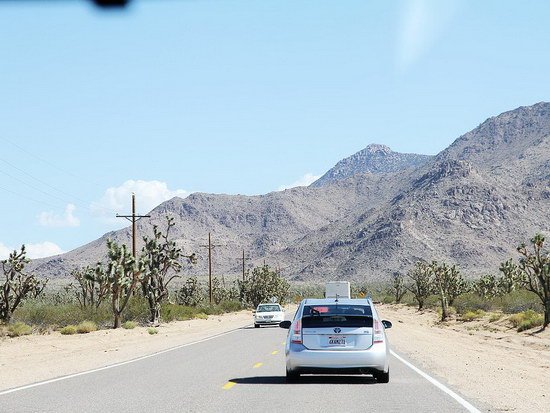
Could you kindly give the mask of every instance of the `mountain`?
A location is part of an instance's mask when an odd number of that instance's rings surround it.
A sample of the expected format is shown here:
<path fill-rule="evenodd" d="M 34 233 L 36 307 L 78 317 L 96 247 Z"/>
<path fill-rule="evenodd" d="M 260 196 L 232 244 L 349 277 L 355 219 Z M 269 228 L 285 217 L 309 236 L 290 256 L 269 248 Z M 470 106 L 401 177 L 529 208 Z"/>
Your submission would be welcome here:
<path fill-rule="evenodd" d="M 357 154 L 338 163 L 334 173 L 312 185 L 259 196 L 208 194 L 196 193 L 184 199 L 174 198 L 151 210 L 149 221 L 141 220 L 138 225 L 139 236 L 152 233 L 152 225 L 163 225 L 166 214 L 174 217 L 176 224 L 173 234 L 186 253 L 195 252 L 200 256 L 198 265 L 184 268 L 185 274 L 207 274 L 207 265 L 205 244 L 210 231 L 214 243 L 213 264 L 215 274 L 239 274 L 242 250 L 246 250 L 252 266 L 265 262 L 281 269 L 288 278 L 313 282 L 328 279 L 350 279 L 365 280 L 386 277 L 394 271 L 405 272 L 418 259 L 436 259 L 458 264 L 467 276 L 498 272 L 499 263 L 516 255 L 515 246 L 527 240 L 536 232 L 550 234 L 550 103 L 541 103 L 528 107 L 522 107 L 491 118 L 459 138 L 445 150 L 433 157 L 395 153 L 385 147 L 371 145 Z M 129 228 L 107 234 L 98 240 L 60 256 L 33 261 L 34 270 L 41 274 L 60 277 L 76 266 L 104 259 L 107 237 L 129 244 L 130 232 Z M 352 174 L 353 165 L 364 165 Z"/>
<path fill-rule="evenodd" d="M 313 187 L 319 187 L 363 173 L 388 173 L 399 172 L 405 169 L 417 167 L 426 163 L 432 157 L 428 155 L 408 154 L 399 153 L 392 151 L 388 146 L 377 144 L 371 144 L 364 149 L 347 158 L 340 161 L 320 178 L 310 185 Z"/>

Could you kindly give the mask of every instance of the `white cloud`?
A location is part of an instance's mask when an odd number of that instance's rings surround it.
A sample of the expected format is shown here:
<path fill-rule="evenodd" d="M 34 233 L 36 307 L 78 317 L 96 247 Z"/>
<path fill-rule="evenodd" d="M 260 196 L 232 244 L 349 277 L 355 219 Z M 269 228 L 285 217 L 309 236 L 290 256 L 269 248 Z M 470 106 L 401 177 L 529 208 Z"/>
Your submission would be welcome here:
<path fill-rule="evenodd" d="M 65 209 L 65 212 L 63 216 L 60 216 L 51 211 L 47 212 L 43 212 L 38 215 L 38 219 L 41 226 L 50 227 L 78 227 L 80 224 L 80 219 L 74 216 L 74 212 L 76 208 L 74 204 L 68 204 Z"/>
<path fill-rule="evenodd" d="M 26 244 L 27 258 L 35 259 L 38 258 L 42 258 L 51 256 L 61 254 L 65 252 L 56 244 L 52 242 L 47 241 L 35 244 Z M 9 247 L 0 242 L 0 259 L 4 259 L 8 258 L 10 253 L 17 249 L 19 252 L 20 246 L 16 248 Z"/>
<path fill-rule="evenodd" d="M 403 15 L 398 41 L 398 65 L 401 70 L 405 70 L 412 65 L 424 54 L 428 51 L 456 13 L 458 8 L 458 2 L 455 0 L 450 1 L 432 0 L 412 0 L 408 2 Z"/>
<path fill-rule="evenodd" d="M 322 176 L 320 175 L 314 175 L 310 173 L 306 173 L 306 174 L 293 183 L 289 185 L 283 185 L 279 186 L 278 191 L 281 191 L 295 187 L 302 186 L 308 186 L 317 180 Z"/>
<path fill-rule="evenodd" d="M 131 194 L 135 192 L 136 198 L 136 213 L 143 214 L 148 212 L 163 202 L 177 196 L 184 198 L 188 196 L 189 192 L 182 189 L 170 190 L 165 182 L 159 181 L 128 180 L 118 187 L 111 187 L 107 189 L 100 200 L 92 203 L 91 208 L 94 215 L 103 219 L 111 223 L 118 222 L 122 224 L 128 225 L 115 217 L 116 214 L 127 215 L 131 214 Z"/>

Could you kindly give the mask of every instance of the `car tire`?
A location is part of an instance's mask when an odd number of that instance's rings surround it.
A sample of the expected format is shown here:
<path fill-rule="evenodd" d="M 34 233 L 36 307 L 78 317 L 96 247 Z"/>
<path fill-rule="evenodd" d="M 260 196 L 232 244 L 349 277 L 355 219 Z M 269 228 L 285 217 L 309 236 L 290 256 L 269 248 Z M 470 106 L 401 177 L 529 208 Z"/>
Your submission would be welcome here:
<path fill-rule="evenodd" d="M 255 328 L 259 328 L 260 326 L 260 325 L 255 323 L 254 326 Z"/>
<path fill-rule="evenodd" d="M 286 382 L 289 383 L 297 382 L 299 380 L 300 376 L 301 375 L 297 372 L 286 369 Z"/>
<path fill-rule="evenodd" d="M 381 372 L 374 374 L 374 376 L 378 383 L 389 383 L 389 369 L 388 372 Z"/>

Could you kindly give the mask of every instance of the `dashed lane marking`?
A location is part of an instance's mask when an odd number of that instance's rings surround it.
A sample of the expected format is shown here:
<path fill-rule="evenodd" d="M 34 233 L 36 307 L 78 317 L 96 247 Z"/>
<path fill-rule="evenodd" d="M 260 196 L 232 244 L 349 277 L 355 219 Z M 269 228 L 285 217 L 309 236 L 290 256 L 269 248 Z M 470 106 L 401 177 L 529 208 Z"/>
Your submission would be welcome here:
<path fill-rule="evenodd" d="M 270 354 L 274 355 L 278 354 L 278 351 L 276 350 L 274 351 Z"/>
<path fill-rule="evenodd" d="M 223 387 L 224 390 L 228 390 L 235 386 L 237 384 L 234 382 L 229 381 L 231 382 L 227 382 Z"/>
<path fill-rule="evenodd" d="M 258 368 L 262 366 L 264 364 L 260 362 L 259 362 L 257 363 L 252 367 L 254 368 Z"/>

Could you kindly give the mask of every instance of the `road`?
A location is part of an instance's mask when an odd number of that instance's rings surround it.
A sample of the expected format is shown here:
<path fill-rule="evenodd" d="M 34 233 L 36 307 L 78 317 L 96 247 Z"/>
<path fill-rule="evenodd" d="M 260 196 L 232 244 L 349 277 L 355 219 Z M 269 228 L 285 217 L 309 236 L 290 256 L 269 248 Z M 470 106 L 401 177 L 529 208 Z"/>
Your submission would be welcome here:
<path fill-rule="evenodd" d="M 303 376 L 298 384 L 286 384 L 284 376 L 284 341 L 287 331 L 276 327 L 260 328 L 246 327 L 200 342 L 130 363 L 0 395 L 0 412 L 194 412 L 363 412 L 367 411 L 388 412 L 466 412 L 466 408 L 396 358 L 391 359 L 391 376 L 389 384 L 378 384 L 368 376 Z"/>

